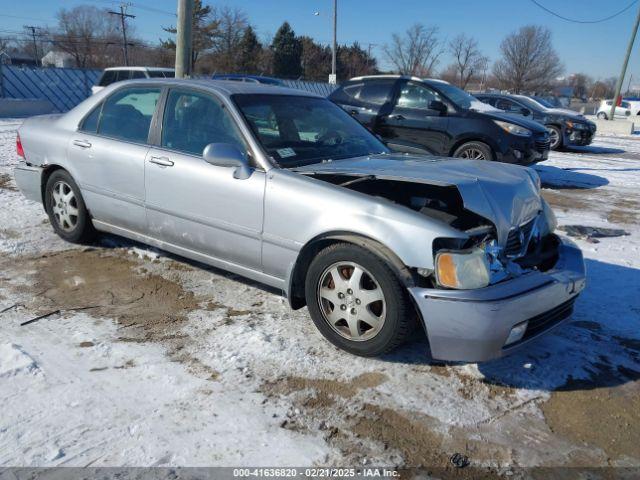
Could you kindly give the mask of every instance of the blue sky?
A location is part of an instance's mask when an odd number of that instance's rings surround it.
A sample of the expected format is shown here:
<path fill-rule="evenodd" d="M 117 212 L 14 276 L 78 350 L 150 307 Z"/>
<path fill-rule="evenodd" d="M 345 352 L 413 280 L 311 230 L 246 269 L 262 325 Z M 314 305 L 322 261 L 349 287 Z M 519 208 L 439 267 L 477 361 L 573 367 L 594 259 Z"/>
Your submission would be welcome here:
<path fill-rule="evenodd" d="M 634 7 L 615 19 L 594 25 L 569 23 L 554 17 L 538 8 L 529 0 L 339 0 L 339 16 L 338 37 L 340 43 L 358 41 L 366 48 L 369 43 L 376 44 L 372 48 L 382 65 L 386 65 L 382 48 L 389 40 L 392 32 L 401 32 L 415 22 L 439 26 L 443 40 L 462 32 L 477 38 L 484 53 L 493 60 L 499 56 L 499 43 L 505 35 L 523 25 L 533 23 L 547 26 L 553 33 L 554 44 L 566 68 L 565 73 L 584 72 L 597 78 L 617 75 L 638 7 Z M 332 0 L 215 0 L 209 4 L 236 6 L 245 10 L 261 36 L 271 36 L 284 20 L 289 20 L 297 34 L 309 35 L 322 42 L 329 42 L 331 35 L 330 17 Z M 67 8 L 80 4 L 91 4 L 107 8 L 119 5 L 117 1 L 105 0 L 24 0 L 20 2 L 3 0 L 0 12 L 0 35 L 8 35 L 2 31 L 21 29 L 23 24 L 54 24 L 55 12 L 63 7 Z M 169 12 L 175 11 L 176 0 L 130 0 L 133 4 L 129 11 L 138 16 L 131 22 L 139 35 L 153 42 L 164 35 L 160 27 L 175 23 L 175 19 L 169 15 L 137 7 L 148 7 Z M 631 0 L 538 0 L 544 5 L 566 16 L 583 20 L 602 18 L 623 8 Z M 638 39 L 628 71 L 640 82 L 640 39 Z M 450 60 L 444 57 L 439 66 L 444 67 Z M 321 16 L 313 16 L 314 11 L 321 11 Z"/>

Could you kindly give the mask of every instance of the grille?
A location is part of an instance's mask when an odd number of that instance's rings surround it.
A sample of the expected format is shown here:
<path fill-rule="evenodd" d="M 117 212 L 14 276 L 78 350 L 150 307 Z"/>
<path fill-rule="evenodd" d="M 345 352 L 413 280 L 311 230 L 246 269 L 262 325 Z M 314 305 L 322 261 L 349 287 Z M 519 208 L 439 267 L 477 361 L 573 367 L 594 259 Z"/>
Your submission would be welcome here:
<path fill-rule="evenodd" d="M 510 230 L 504 251 L 505 255 L 509 257 L 513 257 L 522 255 L 526 251 L 535 223 L 537 217 L 519 227 Z"/>

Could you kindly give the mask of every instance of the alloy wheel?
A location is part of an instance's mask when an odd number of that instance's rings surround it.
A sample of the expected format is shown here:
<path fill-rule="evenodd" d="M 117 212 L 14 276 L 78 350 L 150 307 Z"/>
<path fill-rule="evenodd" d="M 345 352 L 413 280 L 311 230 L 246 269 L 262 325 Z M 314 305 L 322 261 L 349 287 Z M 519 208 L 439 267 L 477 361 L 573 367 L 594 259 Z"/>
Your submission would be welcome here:
<path fill-rule="evenodd" d="M 486 160 L 486 157 L 484 153 L 480 150 L 476 148 L 470 147 L 471 148 L 467 148 L 462 152 L 461 153 L 459 158 L 466 159 L 482 160 Z"/>
<path fill-rule="evenodd" d="M 550 148 L 553 149 L 557 146 L 560 140 L 560 136 L 557 130 L 549 127 L 548 131 L 550 140 Z"/>
<path fill-rule="evenodd" d="M 326 268 L 320 277 L 317 294 L 318 301 L 323 318 L 336 333 L 345 338 L 352 341 L 364 341 L 375 337 L 383 327 L 386 316 L 386 303 L 384 293 L 374 276 L 360 265 L 353 262 L 337 262 Z"/>
<path fill-rule="evenodd" d="M 63 231 L 68 232 L 73 231 L 76 227 L 78 223 L 78 217 L 79 213 L 77 200 L 73 190 L 69 184 L 63 181 L 59 181 L 55 183 L 51 192 L 52 196 L 52 209 L 53 215 L 58 225 Z"/>

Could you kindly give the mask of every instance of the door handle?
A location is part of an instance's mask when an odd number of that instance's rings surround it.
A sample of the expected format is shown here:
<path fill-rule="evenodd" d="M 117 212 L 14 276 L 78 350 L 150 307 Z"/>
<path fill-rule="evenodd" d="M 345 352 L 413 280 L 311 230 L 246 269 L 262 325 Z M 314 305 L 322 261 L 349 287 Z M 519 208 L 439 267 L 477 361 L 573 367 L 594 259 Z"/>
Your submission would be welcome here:
<path fill-rule="evenodd" d="M 405 120 L 405 117 L 403 115 L 399 114 L 395 115 L 393 115 L 392 118 L 394 118 L 396 120 Z"/>
<path fill-rule="evenodd" d="M 163 167 L 170 167 L 174 165 L 174 162 L 172 161 L 167 157 L 161 157 L 151 156 L 149 160 L 150 163 L 156 164 Z"/>
<path fill-rule="evenodd" d="M 359 112 L 356 110 L 352 110 L 348 113 L 350 113 L 350 115 L 355 116 L 359 115 Z"/>
<path fill-rule="evenodd" d="M 93 145 L 91 143 L 85 140 L 77 140 L 77 139 L 73 141 L 73 144 L 79 147 L 84 148 L 89 148 Z"/>

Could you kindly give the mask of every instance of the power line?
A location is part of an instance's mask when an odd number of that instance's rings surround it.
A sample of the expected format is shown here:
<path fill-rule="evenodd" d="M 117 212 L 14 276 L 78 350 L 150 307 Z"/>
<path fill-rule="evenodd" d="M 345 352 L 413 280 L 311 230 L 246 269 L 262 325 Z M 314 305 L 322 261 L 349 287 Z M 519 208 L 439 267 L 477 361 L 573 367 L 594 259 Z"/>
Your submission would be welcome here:
<path fill-rule="evenodd" d="M 38 53 L 38 48 L 36 38 L 36 31 L 39 27 L 29 25 L 25 25 L 23 28 L 31 31 L 32 40 L 33 42 L 34 52 L 34 56 L 36 64 L 37 67 L 39 58 Z"/>
<path fill-rule="evenodd" d="M 601 19 L 595 20 L 579 20 L 566 17 L 557 13 L 553 11 L 541 4 L 536 0 L 529 0 L 533 3 L 540 8 L 552 15 L 563 20 L 574 23 L 583 24 L 592 24 L 601 23 L 612 19 L 620 15 L 628 10 L 635 4 L 639 1 L 638 0 L 634 0 L 629 4 L 621 10 L 607 17 Z"/>

